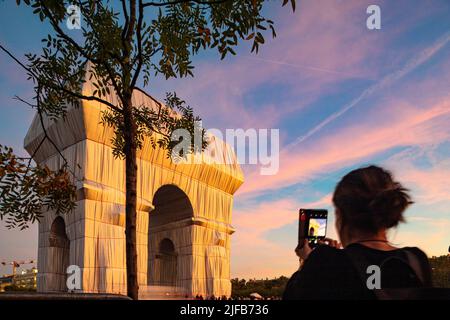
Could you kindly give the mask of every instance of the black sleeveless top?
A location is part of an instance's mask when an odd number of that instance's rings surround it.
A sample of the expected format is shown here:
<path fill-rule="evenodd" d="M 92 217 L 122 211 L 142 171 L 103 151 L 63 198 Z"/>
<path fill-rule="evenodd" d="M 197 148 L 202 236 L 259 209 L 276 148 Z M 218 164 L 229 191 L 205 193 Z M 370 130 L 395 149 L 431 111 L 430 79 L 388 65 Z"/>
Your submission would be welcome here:
<path fill-rule="evenodd" d="M 320 246 L 313 250 L 300 271 L 294 273 L 288 283 L 282 299 L 376 299 L 373 291 L 369 290 L 361 278 L 359 272 L 345 251 L 327 246 Z M 388 258 L 397 257 L 407 262 L 406 249 L 414 254 L 418 259 L 422 273 L 423 283 L 419 282 L 417 278 L 411 277 L 411 269 L 406 263 L 390 264 L 387 270 L 381 269 L 381 288 L 432 287 L 431 270 L 426 254 L 417 247 L 407 247 L 390 251 L 384 251 L 371 248 L 358 244 L 352 244 L 348 247 L 362 255 L 367 263 L 380 266 Z"/>

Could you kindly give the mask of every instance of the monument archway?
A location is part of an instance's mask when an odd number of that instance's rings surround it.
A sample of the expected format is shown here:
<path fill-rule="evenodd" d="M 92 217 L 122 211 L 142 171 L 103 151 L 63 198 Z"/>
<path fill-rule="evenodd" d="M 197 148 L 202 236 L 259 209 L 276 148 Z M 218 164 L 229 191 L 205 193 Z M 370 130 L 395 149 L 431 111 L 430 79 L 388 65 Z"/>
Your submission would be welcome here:
<path fill-rule="evenodd" d="M 229 296 L 231 292 L 230 271 L 230 239 L 235 229 L 231 226 L 233 195 L 245 180 L 233 149 L 218 137 L 211 135 L 208 149 L 202 153 L 188 156 L 192 161 L 176 163 L 167 157 L 167 150 L 154 145 L 154 141 L 164 137 L 156 133 L 151 137 L 144 137 L 141 148 L 137 153 L 136 227 L 137 273 L 140 294 L 153 293 L 150 283 L 170 284 L 160 291 L 166 296 L 166 287 L 180 288 L 178 297 L 202 295 Z M 68 163 L 76 185 L 76 207 L 66 215 L 57 219 L 54 210 L 45 211 L 39 223 L 38 268 L 38 292 L 65 290 L 65 268 L 69 260 L 69 243 L 70 247 L 70 264 L 77 265 L 81 271 L 81 292 L 127 293 L 125 224 L 126 218 L 125 161 L 114 156 L 113 139 L 115 135 L 113 128 L 97 124 L 108 107 L 94 101 L 80 101 L 78 107 L 68 106 L 65 119 L 48 119 L 44 114 L 44 129 L 39 115 L 34 117 L 24 141 L 24 146 L 35 162 L 52 170 L 59 170 L 62 163 Z M 134 90 L 132 97 L 133 105 L 145 106 L 157 111 L 163 106 L 141 90 Z M 87 96 L 94 95 L 96 88 L 88 78 L 81 86 L 81 92 Z M 154 272 L 157 257 L 167 267 L 171 276 Z M 114 104 L 119 101 L 112 88 L 110 93 L 105 99 Z M 172 242 L 173 250 L 164 250 L 168 243 L 164 238 Z M 42 140 L 45 133 L 56 143 L 57 148 L 47 139 Z"/>
<path fill-rule="evenodd" d="M 50 291 L 62 292 L 67 291 L 67 287 L 66 282 L 67 276 L 66 272 L 69 265 L 70 242 L 66 232 L 66 227 L 64 219 L 58 215 L 53 221 L 50 229 L 49 238 L 50 253 L 49 258 L 51 263 L 49 272 L 54 276 L 51 278 L 47 279 L 47 290 Z"/>
<path fill-rule="evenodd" d="M 186 193 L 177 186 L 172 184 L 168 184 L 160 187 L 156 192 L 153 198 L 153 203 L 154 209 L 151 211 L 149 221 L 149 228 L 155 228 L 174 222 L 193 217 L 194 215 L 191 203 Z"/>
<path fill-rule="evenodd" d="M 158 276 L 159 280 L 155 285 L 168 286 L 176 286 L 177 274 L 177 254 L 173 243 L 170 239 L 164 238 L 160 243 L 159 250 L 156 261 L 159 263 L 159 268 L 157 268 L 159 272 Z"/>
<path fill-rule="evenodd" d="M 183 272 L 183 262 L 184 256 L 178 254 L 175 242 L 179 247 L 184 245 L 184 241 L 180 239 L 176 231 L 182 222 L 191 219 L 194 215 L 191 203 L 187 195 L 176 185 L 169 184 L 161 187 L 156 191 L 153 200 L 154 209 L 150 213 L 149 219 L 148 244 L 148 255 L 149 259 L 148 266 L 148 285 L 153 286 L 165 286 L 176 287 L 180 285 L 181 276 Z"/>

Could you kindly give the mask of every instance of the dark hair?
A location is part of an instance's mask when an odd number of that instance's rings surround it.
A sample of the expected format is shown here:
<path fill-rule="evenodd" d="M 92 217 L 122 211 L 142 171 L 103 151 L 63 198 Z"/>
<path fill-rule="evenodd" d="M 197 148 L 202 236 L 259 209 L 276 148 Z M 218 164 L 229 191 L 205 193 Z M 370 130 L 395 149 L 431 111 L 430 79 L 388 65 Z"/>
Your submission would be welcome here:
<path fill-rule="evenodd" d="M 394 227 L 404 221 L 403 212 L 412 202 L 407 190 L 398 182 L 394 180 L 390 172 L 380 167 L 374 165 L 354 170 L 344 176 L 337 185 L 333 195 L 333 202 L 335 206 L 339 210 L 342 225 L 359 230 L 371 233 L 375 233 L 382 229 Z"/>

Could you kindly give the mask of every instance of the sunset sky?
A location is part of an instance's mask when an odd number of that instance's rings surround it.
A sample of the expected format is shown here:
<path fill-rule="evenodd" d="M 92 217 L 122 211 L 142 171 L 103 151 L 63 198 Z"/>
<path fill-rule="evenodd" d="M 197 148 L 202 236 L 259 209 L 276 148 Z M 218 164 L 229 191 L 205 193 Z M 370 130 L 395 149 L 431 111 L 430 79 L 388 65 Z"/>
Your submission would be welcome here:
<path fill-rule="evenodd" d="M 331 195 L 336 184 L 346 172 L 369 163 L 385 166 L 411 191 L 415 203 L 406 212 L 407 222 L 391 234 L 391 241 L 398 246 L 418 246 L 431 256 L 446 254 L 450 243 L 450 14 L 450 0 L 397 1 L 299 0 L 295 14 L 288 8 L 281 8 L 280 1 L 271 1 L 265 12 L 275 21 L 278 36 L 273 40 L 268 36 L 258 55 L 250 54 L 250 44 L 244 42 L 237 51 L 237 56 L 230 56 L 221 62 L 216 52 L 203 53 L 194 58 L 195 78 L 169 80 L 157 79 L 144 90 L 163 100 L 166 91 L 175 91 L 192 106 L 207 128 L 280 129 L 280 169 L 276 175 L 262 176 L 257 165 L 244 165 L 245 182 L 235 196 L 232 224 L 238 230 L 232 237 L 232 277 L 261 278 L 292 274 L 299 265 L 293 251 L 296 245 L 298 211 L 300 207 L 327 208 L 332 212 Z M 0 52 L 0 144 L 12 146 L 18 154 L 25 155 L 23 140 L 34 113 L 23 104 L 12 99 L 15 94 L 28 99 L 33 94 L 32 85 L 21 70 L 4 54 Z M 39 52 L 41 41 L 49 29 L 26 8 L 17 8 L 14 1 L 0 1 L 0 43 L 21 57 L 28 52 Z M 0 221 L 0 260 L 37 258 L 37 225 L 24 232 L 7 230 Z M 381 8 L 381 30 L 367 30 L 366 25 L 366 9 L 369 4 L 378 4 Z M 336 238 L 332 213 L 327 233 Z M 11 272 L 9 268 L 0 267 L 0 273 Z"/>

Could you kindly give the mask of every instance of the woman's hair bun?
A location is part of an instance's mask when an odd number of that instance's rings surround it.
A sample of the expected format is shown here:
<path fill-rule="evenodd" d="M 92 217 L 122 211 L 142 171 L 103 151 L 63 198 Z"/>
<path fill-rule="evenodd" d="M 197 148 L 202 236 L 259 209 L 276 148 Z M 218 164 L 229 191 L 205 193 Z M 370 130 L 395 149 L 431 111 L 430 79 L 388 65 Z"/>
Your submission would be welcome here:
<path fill-rule="evenodd" d="M 380 191 L 368 204 L 369 213 L 374 217 L 373 221 L 378 229 L 386 228 L 387 229 L 398 225 L 398 223 L 404 221 L 403 213 L 408 206 L 412 203 L 410 197 L 407 192 L 407 190 L 400 186 Z"/>

